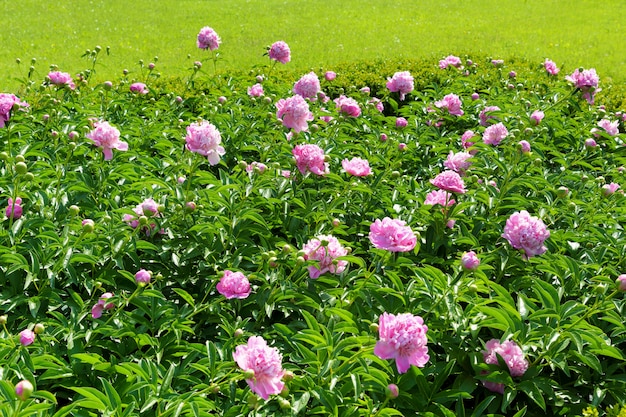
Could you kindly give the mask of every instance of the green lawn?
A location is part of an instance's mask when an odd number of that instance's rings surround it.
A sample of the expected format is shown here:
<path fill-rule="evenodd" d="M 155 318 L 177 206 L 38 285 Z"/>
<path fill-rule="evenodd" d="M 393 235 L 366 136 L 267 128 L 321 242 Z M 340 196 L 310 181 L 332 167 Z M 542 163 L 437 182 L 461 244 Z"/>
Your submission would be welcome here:
<path fill-rule="evenodd" d="M 111 47 L 111 55 L 101 59 L 97 78 L 116 78 L 124 68 L 138 72 L 138 59 L 148 62 L 158 55 L 158 69 L 165 75 L 182 75 L 194 60 L 206 57 L 195 45 L 195 37 L 202 26 L 212 26 L 222 37 L 220 69 L 247 68 L 266 63 L 265 46 L 277 40 L 285 40 L 292 48 L 292 62 L 287 65 L 304 68 L 331 67 L 335 63 L 384 57 L 432 58 L 434 63 L 447 54 L 491 55 L 495 58 L 522 57 L 542 62 L 548 56 L 569 72 L 578 66 L 595 67 L 604 81 L 610 76 L 622 83 L 626 78 L 626 3 L 622 0 L 597 1 L 581 0 L 573 4 L 555 0 L 465 0 L 305 0 L 298 1 L 276 0 L 159 0 L 155 1 L 77 0 L 49 4 L 36 0 L 0 1 L 0 13 L 3 17 L 4 28 L 0 33 L 0 91 L 14 89 L 17 85 L 13 78 L 24 76 L 32 57 L 37 58 L 38 77 L 44 78 L 51 63 L 73 74 L 88 67 L 88 62 L 80 57 L 86 49 L 99 45 Z M 14 63 L 17 57 L 22 59 L 22 69 Z"/>

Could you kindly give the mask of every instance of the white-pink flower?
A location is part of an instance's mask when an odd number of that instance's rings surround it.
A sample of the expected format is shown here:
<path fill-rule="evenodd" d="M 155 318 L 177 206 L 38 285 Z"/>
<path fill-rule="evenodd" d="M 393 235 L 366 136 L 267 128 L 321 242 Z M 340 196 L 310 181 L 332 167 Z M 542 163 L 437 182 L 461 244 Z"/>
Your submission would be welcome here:
<path fill-rule="evenodd" d="M 125 142 L 120 140 L 120 133 L 118 129 L 112 126 L 108 122 L 104 121 L 102 122 L 95 122 L 93 130 L 85 135 L 87 138 L 92 140 L 95 146 L 102 148 L 105 160 L 111 160 L 113 156 L 112 150 L 115 149 L 121 151 L 128 151 L 128 144 Z"/>
<path fill-rule="evenodd" d="M 243 370 L 250 373 L 251 377 L 246 379 L 246 381 L 253 392 L 257 394 L 266 400 L 273 394 L 278 394 L 282 391 L 284 384 L 281 380 L 284 374 L 281 363 L 282 357 L 277 348 L 270 348 L 262 337 L 255 336 L 251 336 L 246 345 L 241 345 L 237 346 L 233 354 L 233 358 L 239 367 Z"/>
<path fill-rule="evenodd" d="M 229 300 L 234 298 L 241 299 L 245 299 L 251 294 L 251 287 L 248 279 L 242 272 L 233 272 L 229 270 L 225 270 L 223 275 L 216 286 L 217 291 Z"/>
<path fill-rule="evenodd" d="M 314 101 L 317 99 L 317 96 L 321 89 L 320 82 L 318 77 L 313 71 L 301 77 L 295 84 L 292 91 L 296 94 Z"/>
<path fill-rule="evenodd" d="M 483 143 L 495 146 L 499 145 L 502 140 L 508 135 L 508 131 L 506 127 L 500 122 L 487 127 L 483 134 Z"/>
<path fill-rule="evenodd" d="M 198 123 L 193 123 L 187 127 L 187 134 L 185 138 L 186 142 L 186 149 L 204 156 L 206 156 L 210 165 L 215 165 L 219 163 L 221 156 L 225 154 L 225 150 L 221 145 L 221 135 L 215 126 L 207 121 L 202 121 Z"/>
<path fill-rule="evenodd" d="M 556 63 L 548 59 L 546 59 L 544 63 L 544 67 L 548 74 L 553 75 L 555 75 L 559 73 L 560 69 L 557 67 Z"/>
<path fill-rule="evenodd" d="M 323 175 L 329 172 L 329 164 L 325 162 L 325 155 L 323 150 L 318 145 L 310 144 L 301 144 L 303 145 L 298 145 L 293 148 L 292 153 L 296 160 L 297 167 L 303 176 L 307 171 L 317 175 Z"/>
<path fill-rule="evenodd" d="M 351 117 L 357 117 L 361 115 L 361 110 L 358 104 L 354 99 L 341 95 L 340 97 L 335 99 L 334 101 L 336 105 L 338 112 Z"/>
<path fill-rule="evenodd" d="M 277 111 L 276 115 L 282 122 L 285 127 L 294 129 L 295 132 L 306 131 L 308 128 L 308 121 L 312 121 L 314 118 L 312 112 L 310 112 L 308 104 L 303 97 L 299 95 L 296 95 L 286 99 L 281 99 L 276 103 Z"/>
<path fill-rule="evenodd" d="M 524 251 L 523 257 L 527 259 L 534 256 L 543 254 L 547 249 L 543 242 L 551 235 L 544 223 L 538 218 L 529 214 L 525 209 L 521 211 L 513 213 L 506 222 L 502 237 L 508 240 L 513 248 Z"/>
<path fill-rule="evenodd" d="M 603 119 L 598 122 L 598 126 L 606 132 L 610 136 L 615 136 L 619 134 L 619 119 L 612 122 L 608 119 Z M 595 137 L 599 137 L 600 130 L 596 128 L 591 128 L 591 132 Z"/>
<path fill-rule="evenodd" d="M 450 55 L 445 58 L 439 61 L 439 68 L 444 69 L 448 68 L 450 66 L 457 67 L 455 68 L 460 68 L 462 64 L 461 59 L 456 56 Z"/>
<path fill-rule="evenodd" d="M 252 86 L 248 87 L 247 92 L 249 96 L 254 97 L 260 97 L 264 95 L 264 90 L 262 85 L 263 84 L 257 83 Z"/>
<path fill-rule="evenodd" d="M 342 246 L 338 239 L 330 235 L 321 235 L 309 240 L 305 245 L 303 249 L 305 260 L 314 260 L 319 262 L 308 267 L 309 275 L 311 279 L 316 279 L 321 275 L 327 272 L 334 274 L 340 274 L 346 269 L 348 262 L 344 260 L 337 260 L 337 258 L 348 255 L 348 250 Z"/>
<path fill-rule="evenodd" d="M 436 107 L 447 110 L 449 114 L 457 116 L 462 116 L 464 113 L 462 109 L 461 110 L 462 103 L 459 97 L 455 94 L 448 94 L 441 100 L 434 103 Z"/>
<path fill-rule="evenodd" d="M 354 176 L 364 177 L 372 174 L 369 164 L 368 160 L 363 159 L 361 158 L 355 157 L 350 160 L 346 159 L 342 159 L 342 166 L 346 172 Z"/>
<path fill-rule="evenodd" d="M 460 175 L 464 175 L 466 170 L 470 167 L 472 163 L 469 159 L 473 156 L 468 152 L 459 152 L 455 153 L 451 151 L 447 158 L 444 162 L 444 166 L 448 169 L 456 172 L 460 174 Z"/>
<path fill-rule="evenodd" d="M 198 34 L 197 39 L 197 44 L 198 48 L 206 50 L 207 49 L 213 51 L 218 49 L 221 40 L 215 30 L 210 27 L 203 27 Z"/>
<path fill-rule="evenodd" d="M 48 78 L 51 84 L 58 86 L 67 86 L 74 91 L 75 85 L 70 74 L 66 72 L 53 71 L 48 73 Z"/>
<path fill-rule="evenodd" d="M 379 339 L 374 348 L 374 354 L 383 359 L 394 359 L 399 373 L 406 373 L 412 365 L 419 367 L 424 367 L 429 359 L 426 334 L 428 329 L 423 320 L 420 316 L 416 316 L 410 313 L 406 313 L 395 315 L 384 312 L 379 319 Z"/>
<path fill-rule="evenodd" d="M 409 71 L 405 71 L 401 72 L 396 72 L 392 78 L 388 79 L 386 86 L 391 92 L 398 92 L 400 95 L 400 100 L 404 100 L 406 94 L 410 93 L 414 88 L 414 79 L 411 75 Z"/>

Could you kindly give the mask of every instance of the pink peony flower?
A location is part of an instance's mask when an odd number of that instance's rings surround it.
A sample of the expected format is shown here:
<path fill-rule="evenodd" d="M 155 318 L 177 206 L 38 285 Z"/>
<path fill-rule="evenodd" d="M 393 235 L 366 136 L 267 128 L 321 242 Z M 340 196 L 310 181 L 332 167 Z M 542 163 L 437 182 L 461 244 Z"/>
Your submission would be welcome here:
<path fill-rule="evenodd" d="M 340 97 L 335 99 L 334 101 L 336 105 L 338 112 L 350 117 L 357 117 L 361 115 L 361 110 L 358 104 L 354 99 L 341 95 Z"/>
<path fill-rule="evenodd" d="M 296 160 L 297 167 L 303 176 L 308 171 L 318 175 L 323 175 L 329 172 L 329 164 L 325 162 L 325 155 L 323 150 L 318 145 L 310 144 L 296 145 L 292 151 L 292 153 Z"/>
<path fill-rule="evenodd" d="M 75 85 L 70 74 L 65 72 L 56 71 L 48 72 L 48 78 L 51 83 L 57 86 L 67 86 L 71 89 L 74 90 L 76 86 Z"/>
<path fill-rule="evenodd" d="M 335 72 L 331 71 L 326 71 L 324 75 L 324 76 L 327 81 L 332 81 L 336 78 L 337 74 Z"/>
<path fill-rule="evenodd" d="M 135 216 L 128 214 L 124 214 L 122 220 L 126 222 L 131 228 L 136 228 L 140 226 L 140 218 L 144 216 L 149 219 L 154 218 L 160 218 L 162 217 L 157 203 L 153 199 L 149 198 L 138 205 L 133 209 Z M 151 236 L 158 226 L 157 226 L 156 222 L 148 222 L 142 229 L 147 236 Z M 158 233 L 166 233 L 161 228 Z"/>
<path fill-rule="evenodd" d="M 424 205 L 440 205 L 444 207 L 453 205 L 457 202 L 452 198 L 452 194 L 446 191 L 442 190 L 433 190 L 427 194 L 426 199 L 425 197 Z"/>
<path fill-rule="evenodd" d="M 408 122 L 406 118 L 402 117 L 397 117 L 395 123 L 396 128 L 401 128 L 399 129 L 405 128 L 408 124 Z"/>
<path fill-rule="evenodd" d="M 428 328 L 424 323 L 422 318 L 409 313 L 395 315 L 384 312 L 379 319 L 379 339 L 374 348 L 374 354 L 383 359 L 395 359 L 397 369 L 399 373 L 406 373 L 412 364 L 423 368 L 429 359 L 426 335 Z"/>
<path fill-rule="evenodd" d="M 488 120 L 493 119 L 499 120 L 494 116 L 487 113 L 498 111 L 502 110 L 497 106 L 487 106 L 479 113 L 480 125 L 485 126 L 489 125 Z"/>
<path fill-rule="evenodd" d="M 249 96 L 254 97 L 260 97 L 264 95 L 264 91 L 263 86 L 259 83 L 257 83 L 252 86 L 247 88 L 247 92 Z"/>
<path fill-rule="evenodd" d="M 402 142 L 398 144 L 398 148 L 400 151 L 404 151 L 407 147 L 407 144 Z"/>
<path fill-rule="evenodd" d="M 606 132 L 610 136 L 615 136 L 619 134 L 619 119 L 612 122 L 608 119 L 603 119 L 598 122 L 598 126 Z M 590 131 L 595 137 L 599 137 L 599 129 L 594 128 Z"/>
<path fill-rule="evenodd" d="M 478 100 L 480 97 L 480 95 L 476 92 L 474 92 L 473 94 L 472 92 L 471 99 L 474 101 Z"/>
<path fill-rule="evenodd" d="M 537 110 L 535 110 L 531 115 L 530 117 L 531 121 L 532 124 L 536 126 L 540 124 L 545 115 L 543 111 Z"/>
<path fill-rule="evenodd" d="M 217 33 L 212 28 L 208 27 L 203 27 L 197 36 L 197 44 L 198 48 L 206 50 L 206 49 L 210 49 L 212 51 L 218 49 L 221 40 Z"/>
<path fill-rule="evenodd" d="M 525 140 L 522 140 L 517 143 L 520 145 L 522 153 L 527 154 L 531 152 L 531 146 L 529 142 Z"/>
<path fill-rule="evenodd" d="M 498 123 L 487 127 L 483 134 L 483 143 L 495 146 L 499 145 L 502 140 L 508 135 L 508 131 L 506 127 L 500 122 Z"/>
<path fill-rule="evenodd" d="M 135 279 L 137 283 L 142 284 L 148 284 L 150 281 L 152 276 L 152 272 L 144 269 L 140 269 L 135 275 Z"/>
<path fill-rule="evenodd" d="M 16 384 L 15 389 L 15 393 L 18 398 L 22 401 L 24 401 L 28 399 L 32 394 L 34 390 L 34 388 L 31 382 L 27 380 L 22 380 Z"/>
<path fill-rule="evenodd" d="M 456 172 L 460 174 L 460 175 L 464 175 L 466 170 L 470 167 L 472 163 L 469 159 L 473 156 L 468 152 L 459 152 L 455 153 L 451 151 L 447 158 L 444 162 L 444 166 L 448 169 Z"/>
<path fill-rule="evenodd" d="M 248 172 L 253 172 L 257 169 L 259 173 L 264 173 L 267 168 L 267 166 L 263 163 L 254 161 L 247 165 L 246 170 Z"/>
<path fill-rule="evenodd" d="M 384 110 L 384 105 L 382 101 L 378 98 L 374 97 L 368 101 L 368 104 L 373 104 L 380 113 L 382 113 Z"/>
<path fill-rule="evenodd" d="M 609 184 L 604 184 L 602 187 L 602 193 L 604 196 L 608 196 L 614 194 L 620 187 L 620 185 L 616 183 L 612 182 Z"/>
<path fill-rule="evenodd" d="M 295 84 L 293 88 L 293 92 L 298 95 L 302 96 L 304 98 L 308 98 L 314 101 L 317 99 L 317 96 L 321 89 L 319 78 L 317 76 L 313 71 L 301 77 Z"/>
<path fill-rule="evenodd" d="M 22 201 L 21 197 L 16 197 L 15 202 L 10 196 L 8 199 L 8 205 L 5 212 L 7 218 L 16 220 L 20 219 L 23 213 L 23 209 L 21 205 Z"/>
<path fill-rule="evenodd" d="M 355 157 L 350 160 L 346 159 L 342 159 L 342 166 L 347 173 L 356 176 L 362 177 L 367 176 L 372 174 L 369 164 L 367 160 Z"/>
<path fill-rule="evenodd" d="M 107 300 L 112 297 L 113 297 L 113 293 L 107 292 L 101 296 L 96 304 L 92 308 L 91 313 L 93 319 L 99 319 L 102 315 L 104 310 L 110 310 L 116 306 L 112 303 L 107 303 Z"/>
<path fill-rule="evenodd" d="M 370 226 L 369 239 L 375 248 L 387 250 L 391 252 L 407 252 L 413 250 L 417 242 L 416 236 L 409 226 L 402 220 L 386 217 L 381 220 L 377 219 Z"/>
<path fill-rule="evenodd" d="M 31 345 L 34 341 L 36 336 L 34 332 L 28 329 L 26 329 L 20 332 L 20 343 L 22 346 L 26 346 Z"/>
<path fill-rule="evenodd" d="M 186 142 L 186 149 L 207 157 L 209 164 L 213 166 L 220 162 L 220 157 L 225 154 L 225 150 L 221 145 L 221 134 L 214 125 L 206 121 L 202 121 L 199 123 L 193 123 L 187 127 L 187 134 L 185 138 Z"/>
<path fill-rule="evenodd" d="M 559 73 L 560 69 L 557 67 L 556 63 L 548 59 L 546 59 L 544 63 L 544 67 L 548 74 L 553 75 L 555 75 Z"/>
<path fill-rule="evenodd" d="M 269 347 L 263 338 L 256 336 L 251 336 L 248 340 L 247 345 L 240 345 L 236 347 L 233 357 L 238 366 L 243 370 L 252 374 L 252 378 L 247 378 L 246 381 L 253 392 L 257 394 L 266 400 L 273 394 L 278 394 L 282 391 L 284 384 L 281 379 L 285 373 L 281 366 L 282 357 L 278 349 Z"/>
<path fill-rule="evenodd" d="M 233 272 L 225 269 L 224 273 L 216 287 L 219 293 L 226 297 L 228 299 L 236 298 L 241 299 L 245 299 L 250 295 L 251 291 L 249 280 L 240 272 Z"/>
<path fill-rule="evenodd" d="M 626 274 L 622 274 L 620 275 L 619 275 L 616 281 L 616 282 L 618 285 L 618 290 L 621 291 L 626 291 Z"/>
<path fill-rule="evenodd" d="M 277 41 L 271 45 L 268 52 L 270 59 L 284 64 L 288 63 L 291 59 L 291 52 L 289 46 L 283 41 Z"/>
<path fill-rule="evenodd" d="M 371 91 L 370 87 L 366 86 L 365 86 L 361 88 L 360 91 L 365 94 L 369 95 L 371 92 Z"/>
<path fill-rule="evenodd" d="M 408 71 L 404 71 L 402 72 L 396 72 L 390 80 L 389 78 L 386 87 L 392 92 L 399 92 L 400 96 L 400 100 L 404 100 L 406 94 L 410 93 L 414 88 L 414 79 Z"/>
<path fill-rule="evenodd" d="M 0 128 L 4 127 L 9 120 L 11 115 L 11 112 L 15 106 L 27 107 L 29 106 L 26 102 L 22 102 L 18 97 L 12 94 L 4 93 L 0 93 Z"/>
<path fill-rule="evenodd" d="M 583 98 L 585 98 L 589 104 L 594 104 L 594 95 L 601 90 L 598 88 L 599 78 L 595 70 L 595 69 L 584 70 L 580 69 L 576 69 L 572 74 L 565 77 L 567 81 L 573 83 L 575 88 L 580 89 L 583 93 Z"/>
<path fill-rule="evenodd" d="M 120 133 L 118 129 L 112 126 L 108 122 L 104 121 L 103 122 L 94 122 L 94 130 L 86 134 L 85 136 L 93 141 L 94 145 L 102 149 L 104 156 L 104 160 L 111 160 L 113 156 L 112 150 L 115 149 L 121 151 L 128 151 L 128 145 L 125 141 L 120 141 Z"/>
<path fill-rule="evenodd" d="M 469 130 L 468 130 L 462 135 L 461 139 L 463 148 L 466 149 L 470 148 L 476 142 L 470 141 L 473 137 L 477 136 L 473 131 Z"/>
<path fill-rule="evenodd" d="M 439 61 L 439 68 L 441 69 L 445 69 L 451 66 L 458 68 L 460 68 L 462 64 L 461 59 L 458 57 L 451 55 L 449 55 L 449 56 Z"/>
<path fill-rule="evenodd" d="M 516 377 L 522 376 L 528 368 L 529 364 L 525 358 L 522 349 L 514 342 L 509 340 L 501 343 L 496 339 L 492 339 L 485 344 L 486 350 L 482 352 L 484 360 L 486 364 L 495 365 L 499 364 L 498 355 L 505 362 L 511 376 Z M 504 385 L 491 382 L 485 381 L 483 383 L 485 387 L 494 392 L 504 393 Z"/>
<path fill-rule="evenodd" d="M 457 116 L 462 116 L 464 113 L 461 108 L 462 102 L 456 94 L 448 94 L 441 100 L 434 103 L 437 108 L 441 108 L 447 110 L 449 114 Z"/>
<path fill-rule="evenodd" d="M 303 249 L 305 260 L 314 260 L 319 262 L 315 265 L 308 266 L 309 275 L 311 279 L 316 279 L 321 275 L 327 272 L 334 274 L 341 274 L 346 268 L 349 262 L 342 260 L 336 260 L 336 258 L 348 255 L 348 250 L 342 246 L 340 242 L 334 237 L 330 235 L 321 235 L 316 238 L 310 239 L 305 245 Z"/>
<path fill-rule="evenodd" d="M 431 184 L 442 190 L 454 193 L 458 193 L 463 194 L 466 192 L 465 187 L 463 180 L 459 174 L 453 171 L 449 170 L 445 170 L 436 176 L 434 179 L 430 180 Z"/>
<path fill-rule="evenodd" d="M 398 397 L 399 395 L 399 389 L 397 385 L 395 384 L 389 384 L 387 388 L 387 395 L 390 399 L 394 399 Z"/>
<path fill-rule="evenodd" d="M 597 142 L 592 138 L 589 138 L 585 140 L 584 145 L 585 147 L 590 148 L 594 148 L 597 146 Z"/>
<path fill-rule="evenodd" d="M 130 85 L 130 91 L 137 94 L 141 94 L 144 95 L 149 93 L 149 91 L 147 87 L 144 83 L 137 82 Z"/>
<path fill-rule="evenodd" d="M 301 95 L 296 95 L 286 99 L 281 99 L 276 103 L 277 111 L 276 115 L 282 122 L 285 127 L 289 128 L 293 128 L 295 132 L 306 131 L 308 128 L 308 121 L 312 121 L 314 119 L 313 115 L 309 110 L 308 104 Z"/>
<path fill-rule="evenodd" d="M 542 254 L 548 249 L 544 245 L 544 241 L 549 238 L 550 234 L 545 225 L 539 218 L 530 215 L 525 209 L 520 212 L 516 212 L 511 215 L 507 221 L 502 236 L 507 239 L 513 248 L 524 251 L 523 256 L 525 260 L 533 256 Z"/>
<path fill-rule="evenodd" d="M 465 253 L 464 253 L 461 258 L 461 264 L 463 268 L 464 269 L 468 271 L 473 271 L 477 269 L 480 264 L 480 260 L 479 259 L 474 251 L 470 251 Z"/>

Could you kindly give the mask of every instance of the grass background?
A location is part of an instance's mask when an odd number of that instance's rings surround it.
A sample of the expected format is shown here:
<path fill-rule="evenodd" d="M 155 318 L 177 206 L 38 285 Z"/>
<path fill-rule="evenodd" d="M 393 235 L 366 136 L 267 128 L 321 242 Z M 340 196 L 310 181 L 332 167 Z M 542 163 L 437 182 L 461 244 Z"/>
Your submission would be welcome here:
<path fill-rule="evenodd" d="M 37 58 L 37 75 L 43 79 L 53 63 L 61 70 L 74 74 L 90 66 L 81 54 L 97 45 L 111 46 L 111 54 L 100 59 L 97 69 L 97 79 L 119 78 L 124 67 L 138 74 L 140 58 L 147 63 L 159 56 L 158 69 L 164 76 L 185 74 L 193 61 L 209 56 L 196 48 L 195 41 L 199 29 L 204 26 L 212 26 L 222 38 L 220 69 L 248 68 L 266 64 L 265 47 L 278 39 L 286 41 L 292 50 L 292 67 L 313 68 L 347 62 L 383 58 L 432 58 L 434 63 L 447 54 L 487 55 L 497 58 L 520 57 L 541 62 L 548 56 L 569 72 L 576 67 L 596 68 L 603 83 L 610 77 L 616 82 L 626 82 L 626 2 L 622 0 L 580 0 L 575 3 L 557 0 L 299 0 L 151 0 L 73 0 L 51 3 L 34 0 L 0 1 L 4 27 L 0 34 L 0 90 L 9 91 L 18 88 L 16 79 L 27 74 L 31 57 Z M 23 59 L 19 67 L 16 58 Z"/>

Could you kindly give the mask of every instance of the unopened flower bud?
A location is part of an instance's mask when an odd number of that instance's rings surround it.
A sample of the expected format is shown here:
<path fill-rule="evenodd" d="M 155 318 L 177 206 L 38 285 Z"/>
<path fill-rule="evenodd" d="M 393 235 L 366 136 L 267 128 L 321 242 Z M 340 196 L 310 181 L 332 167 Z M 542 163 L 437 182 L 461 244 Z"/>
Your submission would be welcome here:
<path fill-rule="evenodd" d="M 190 201 L 185 204 L 185 211 L 189 213 L 190 213 L 196 210 L 196 203 L 192 201 Z"/>
<path fill-rule="evenodd" d="M 25 162 L 26 159 L 25 158 L 22 154 L 19 154 L 15 156 L 15 161 L 18 162 Z"/>
<path fill-rule="evenodd" d="M 279 401 L 280 408 L 284 410 L 292 409 L 291 408 L 291 404 L 287 399 L 281 398 Z"/>
<path fill-rule="evenodd" d="M 333 228 L 334 227 L 336 227 L 340 226 L 341 223 L 339 219 L 335 218 L 332 221 Z"/>
<path fill-rule="evenodd" d="M 296 259 L 296 263 L 299 265 L 303 264 L 305 262 L 305 258 L 301 256 L 298 256 Z"/>
<path fill-rule="evenodd" d="M 400 177 L 400 172 L 395 170 L 391 172 L 391 178 L 396 179 Z"/>
<path fill-rule="evenodd" d="M 139 217 L 139 224 L 143 226 L 147 225 L 148 223 L 148 218 L 145 216 L 143 215 Z"/>
<path fill-rule="evenodd" d="M 233 335 L 236 339 L 241 338 L 244 334 L 244 330 L 239 328 L 237 329 L 236 329 Z"/>
<path fill-rule="evenodd" d="M 330 162 L 331 160 L 331 159 L 330 155 L 324 155 L 324 162 Z"/>
<path fill-rule="evenodd" d="M 224 104 L 227 100 L 228 99 L 224 96 L 220 96 L 218 99 L 218 101 L 220 104 Z"/>
<path fill-rule="evenodd" d="M 28 168 L 27 165 L 23 162 L 17 162 L 14 167 L 16 172 L 20 175 L 23 175 L 27 173 L 28 172 Z"/>
<path fill-rule="evenodd" d="M 622 274 L 620 275 L 619 275 L 616 281 L 619 290 L 622 291 L 626 291 L 626 274 Z"/>
<path fill-rule="evenodd" d="M 289 370 L 288 370 L 284 372 L 282 379 L 283 381 L 288 382 L 294 379 L 295 376 L 293 372 Z"/>
<path fill-rule="evenodd" d="M 43 333 L 45 330 L 45 328 L 43 324 L 41 323 L 37 323 L 34 328 L 34 333 L 38 335 Z"/>
<path fill-rule="evenodd" d="M 155 66 L 155 64 L 153 63 L 149 63 L 148 65 L 148 69 L 150 70 L 154 70 Z"/>
<path fill-rule="evenodd" d="M 243 374 L 245 380 L 246 379 L 254 379 L 255 375 L 254 370 L 250 369 L 246 370 L 245 370 Z"/>
<path fill-rule="evenodd" d="M 284 385 L 279 394 L 282 398 L 288 398 L 289 396 L 290 391 L 287 385 Z"/>
<path fill-rule="evenodd" d="M 213 394 L 218 394 L 220 391 L 220 386 L 215 383 L 211 383 L 209 387 L 209 392 Z"/>
<path fill-rule="evenodd" d="M 76 205 L 72 205 L 69 207 L 69 211 L 71 215 L 75 216 L 79 214 L 80 210 L 80 208 Z"/>
<path fill-rule="evenodd" d="M 569 189 L 567 187 L 563 186 L 562 186 L 557 189 L 556 194 L 558 198 L 563 198 L 567 197 L 569 193 Z"/>
<path fill-rule="evenodd" d="M 374 333 L 378 333 L 379 329 L 379 325 L 376 323 L 371 323 L 369 327 L 370 331 Z"/>
<path fill-rule="evenodd" d="M 287 254 L 292 252 L 293 251 L 293 247 L 291 245 L 287 244 L 285 244 L 282 249 L 282 252 Z"/>
<path fill-rule="evenodd" d="M 277 259 L 276 257 L 270 257 L 268 261 L 270 267 L 274 268 L 278 266 Z"/>
<path fill-rule="evenodd" d="M 9 156 L 7 152 L 3 151 L 4 152 L 0 152 L 0 160 L 2 160 L 7 161 L 9 158 Z"/>
<path fill-rule="evenodd" d="M 8 316 L 6 315 L 1 315 L 0 318 L 0 326 L 5 326 L 8 320 Z"/>
<path fill-rule="evenodd" d="M 387 388 L 387 392 L 386 394 L 389 399 L 394 399 L 398 397 L 399 395 L 399 389 L 397 385 L 395 384 L 389 384 Z"/>
<path fill-rule="evenodd" d="M 91 219 L 84 219 L 82 222 L 82 228 L 85 233 L 91 233 L 94 231 L 95 227 L 95 222 Z"/>
<path fill-rule="evenodd" d="M 15 387 L 15 392 L 17 397 L 22 401 L 24 401 L 28 399 L 32 394 L 34 390 L 32 383 L 27 380 L 21 380 Z"/>
<path fill-rule="evenodd" d="M 33 181 L 34 179 L 34 174 L 30 172 L 26 172 L 28 173 L 24 174 L 24 180 L 28 182 L 29 181 Z"/>

